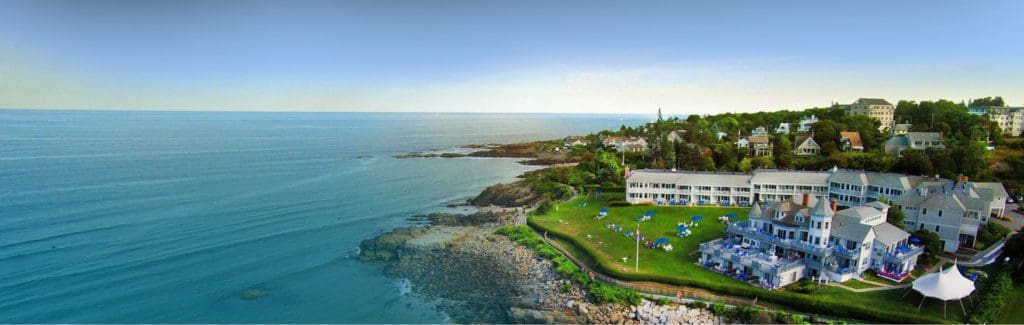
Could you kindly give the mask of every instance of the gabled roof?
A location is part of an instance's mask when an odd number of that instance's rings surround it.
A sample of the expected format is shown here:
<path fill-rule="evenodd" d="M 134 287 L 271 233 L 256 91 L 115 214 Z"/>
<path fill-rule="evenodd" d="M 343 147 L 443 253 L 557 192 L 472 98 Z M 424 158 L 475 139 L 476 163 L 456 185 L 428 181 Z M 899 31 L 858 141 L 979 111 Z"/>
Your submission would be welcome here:
<path fill-rule="evenodd" d="M 891 106 L 893 105 L 884 99 L 878 98 L 860 98 L 854 103 L 856 104 L 869 105 L 887 105 Z"/>
<path fill-rule="evenodd" d="M 816 147 L 820 148 L 820 146 L 814 141 L 813 137 L 812 137 L 808 135 L 797 135 L 795 144 L 796 143 L 795 147 L 798 148 L 805 146 Z"/>
<path fill-rule="evenodd" d="M 937 132 L 908 132 L 905 136 L 911 144 L 914 141 L 943 141 L 943 137 L 941 133 Z"/>
<path fill-rule="evenodd" d="M 833 220 L 833 226 L 831 232 L 831 236 L 853 241 L 856 242 L 864 242 L 868 236 L 873 230 L 872 226 L 860 223 L 860 220 L 854 217 L 843 215 L 837 215 Z"/>
<path fill-rule="evenodd" d="M 873 227 L 877 240 L 887 245 L 895 244 L 902 240 L 909 238 L 910 234 L 903 230 L 889 223 L 881 223 Z"/>

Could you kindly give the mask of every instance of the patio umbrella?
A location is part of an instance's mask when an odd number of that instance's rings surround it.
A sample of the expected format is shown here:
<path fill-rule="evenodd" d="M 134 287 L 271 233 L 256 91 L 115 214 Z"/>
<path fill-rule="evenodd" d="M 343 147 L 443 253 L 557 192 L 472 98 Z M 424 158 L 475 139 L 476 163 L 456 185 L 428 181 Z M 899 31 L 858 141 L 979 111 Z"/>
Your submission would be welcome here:
<path fill-rule="evenodd" d="M 645 214 L 645 216 L 652 217 L 656 214 L 655 213 L 654 211 L 647 211 Z"/>
<path fill-rule="evenodd" d="M 726 215 L 729 219 L 733 219 L 739 217 L 736 214 L 732 213 Z"/>
<path fill-rule="evenodd" d="M 609 212 L 609 210 L 607 208 L 603 208 L 599 210 L 599 213 L 604 214 L 608 214 Z"/>
<path fill-rule="evenodd" d="M 922 242 L 921 241 L 919 238 L 915 237 L 910 237 L 909 241 L 912 243 L 918 244 Z"/>
<path fill-rule="evenodd" d="M 694 216 L 690 219 L 693 221 L 700 221 L 704 218 L 703 217 L 698 215 L 699 216 Z"/>
<path fill-rule="evenodd" d="M 662 245 L 670 243 L 668 238 L 661 237 L 661 238 L 656 239 L 655 242 L 656 245 Z"/>
<path fill-rule="evenodd" d="M 688 230 L 688 227 L 684 225 L 680 225 L 678 226 L 677 227 L 677 232 L 682 232 Z"/>

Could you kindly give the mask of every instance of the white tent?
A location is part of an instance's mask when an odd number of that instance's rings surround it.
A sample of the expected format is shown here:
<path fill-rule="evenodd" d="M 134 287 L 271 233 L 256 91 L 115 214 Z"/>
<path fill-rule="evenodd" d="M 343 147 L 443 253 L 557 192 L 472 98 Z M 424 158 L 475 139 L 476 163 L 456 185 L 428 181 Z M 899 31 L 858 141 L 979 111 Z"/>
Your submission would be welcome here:
<path fill-rule="evenodd" d="M 974 282 L 964 277 L 960 272 L 956 263 L 951 267 L 936 273 L 928 274 L 914 281 L 911 288 L 923 295 L 922 301 L 919 305 L 918 310 L 923 305 L 924 299 L 929 297 L 941 300 L 945 302 L 953 300 L 961 300 L 960 302 L 966 316 L 966 312 L 961 299 L 970 295 L 975 289 Z M 945 312 L 945 303 L 944 305 L 944 314 Z"/>

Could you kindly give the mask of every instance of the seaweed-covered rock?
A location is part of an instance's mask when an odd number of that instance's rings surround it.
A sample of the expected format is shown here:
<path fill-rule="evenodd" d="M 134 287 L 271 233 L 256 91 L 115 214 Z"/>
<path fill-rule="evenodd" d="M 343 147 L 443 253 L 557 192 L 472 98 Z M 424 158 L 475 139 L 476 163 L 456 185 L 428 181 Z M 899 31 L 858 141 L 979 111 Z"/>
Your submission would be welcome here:
<path fill-rule="evenodd" d="M 470 201 L 473 205 L 480 206 L 487 206 L 492 205 L 506 207 L 518 207 L 535 204 L 541 200 L 541 194 L 531 187 L 521 182 L 506 184 L 498 184 L 488 187 L 476 197 Z"/>
<path fill-rule="evenodd" d="M 375 237 L 368 239 L 362 241 L 359 246 L 360 250 L 359 258 L 364 261 L 373 260 L 382 260 L 387 261 L 398 257 L 408 240 L 415 238 L 426 232 L 426 228 L 414 227 L 401 227 Z"/>

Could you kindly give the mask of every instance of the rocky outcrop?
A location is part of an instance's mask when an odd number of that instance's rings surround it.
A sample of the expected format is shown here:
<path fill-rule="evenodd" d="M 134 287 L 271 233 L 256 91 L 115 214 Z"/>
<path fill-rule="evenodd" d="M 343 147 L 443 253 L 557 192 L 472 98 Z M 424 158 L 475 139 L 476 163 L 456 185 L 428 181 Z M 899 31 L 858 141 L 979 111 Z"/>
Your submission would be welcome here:
<path fill-rule="evenodd" d="M 364 240 L 359 244 L 360 251 L 359 256 L 360 260 L 366 261 L 373 260 L 380 260 L 387 261 L 398 258 L 404 249 L 406 241 L 419 236 L 427 231 L 426 228 L 418 227 L 401 227 L 369 239 Z"/>
<path fill-rule="evenodd" d="M 477 196 L 470 201 L 471 204 L 478 206 L 489 206 L 491 205 L 505 207 L 519 207 L 532 205 L 540 201 L 541 197 L 539 193 L 531 187 L 521 182 L 506 184 L 498 184 L 488 187 Z"/>
<path fill-rule="evenodd" d="M 425 215 L 417 215 L 409 218 L 409 220 L 414 221 L 426 222 L 433 225 L 458 226 L 477 226 L 490 224 L 499 225 L 507 225 L 514 221 L 514 216 L 517 210 L 489 209 L 491 210 L 481 211 L 467 215 L 463 214 L 443 213 L 433 213 Z"/>

